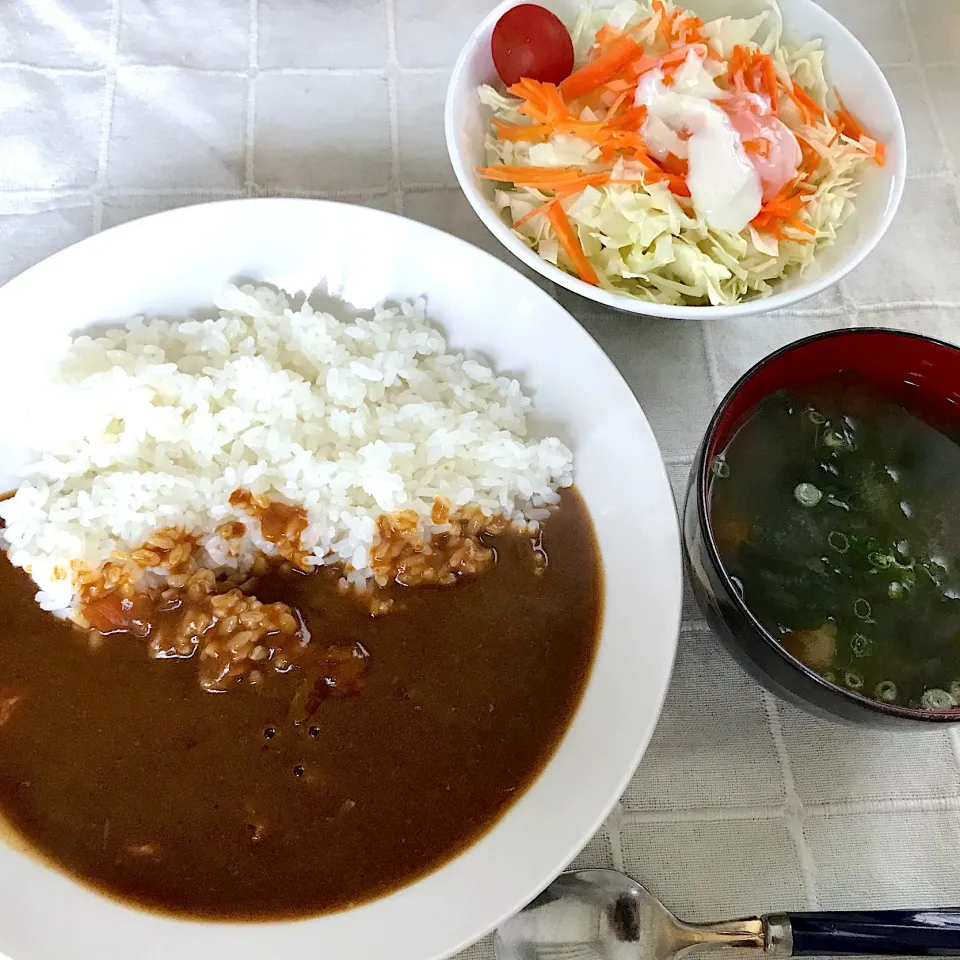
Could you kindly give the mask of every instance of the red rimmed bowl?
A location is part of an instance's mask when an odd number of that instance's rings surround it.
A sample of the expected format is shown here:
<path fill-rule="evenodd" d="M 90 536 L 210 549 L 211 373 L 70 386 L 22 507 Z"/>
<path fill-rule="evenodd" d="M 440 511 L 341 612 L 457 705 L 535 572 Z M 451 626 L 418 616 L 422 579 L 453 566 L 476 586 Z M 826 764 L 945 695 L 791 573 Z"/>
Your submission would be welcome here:
<path fill-rule="evenodd" d="M 868 386 L 906 398 L 910 407 L 952 411 L 960 425 L 960 348 L 920 335 L 884 329 L 833 330 L 794 342 L 758 362 L 731 388 L 716 410 L 698 450 L 689 478 L 683 521 L 687 565 L 697 603 L 708 622 L 740 665 L 772 693 L 819 716 L 875 726 L 904 726 L 919 729 L 960 722 L 960 709 L 939 710 L 919 709 L 877 701 L 830 682 L 788 652 L 759 622 L 742 598 L 725 567 L 710 523 L 709 502 L 710 469 L 713 461 L 756 407 L 778 390 L 802 388 L 831 375 L 846 372 L 856 375 Z"/>

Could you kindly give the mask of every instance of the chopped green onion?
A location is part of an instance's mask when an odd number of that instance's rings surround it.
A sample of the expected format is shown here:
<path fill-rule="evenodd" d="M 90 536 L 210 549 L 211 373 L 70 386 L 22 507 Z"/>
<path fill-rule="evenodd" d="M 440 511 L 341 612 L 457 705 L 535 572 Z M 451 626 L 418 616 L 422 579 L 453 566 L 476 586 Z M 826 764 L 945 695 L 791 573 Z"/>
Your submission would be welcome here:
<path fill-rule="evenodd" d="M 711 472 L 714 477 L 720 479 L 725 479 L 729 477 L 730 473 L 730 468 L 726 461 L 722 455 L 717 455 L 714 459 L 711 465 Z"/>
<path fill-rule="evenodd" d="M 932 688 L 924 691 L 921 700 L 921 704 L 924 708 L 931 709 L 948 709 L 957 706 L 958 701 L 949 693 L 945 690 L 937 688 Z"/>
<path fill-rule="evenodd" d="M 854 614 L 860 619 L 865 620 L 869 620 L 872 610 L 870 603 L 864 598 L 861 597 L 856 599 L 853 606 Z"/>
<path fill-rule="evenodd" d="M 853 671 L 847 671 L 844 675 L 844 683 L 849 689 L 858 690 L 862 688 L 864 682 L 862 676 Z"/>
<path fill-rule="evenodd" d="M 882 570 L 890 568 L 896 562 L 894 557 L 880 552 L 871 552 L 868 557 L 868 561 L 874 568 Z"/>
<path fill-rule="evenodd" d="M 794 492 L 794 497 L 800 505 L 808 508 L 816 506 L 820 501 L 822 497 L 822 492 L 815 485 L 804 482 L 796 486 Z"/>
<path fill-rule="evenodd" d="M 847 552 L 849 548 L 849 540 L 847 536 L 841 532 L 834 530 L 827 537 L 828 543 L 833 549 L 842 554 Z"/>
<path fill-rule="evenodd" d="M 921 563 L 921 568 L 927 575 L 933 584 L 938 587 L 941 585 L 942 575 L 947 571 L 939 564 L 933 560 L 928 560 Z"/>
<path fill-rule="evenodd" d="M 895 682 L 888 680 L 879 682 L 875 689 L 875 695 L 880 701 L 891 703 L 897 699 L 897 688 Z"/>
<path fill-rule="evenodd" d="M 861 658 L 869 655 L 871 649 L 873 645 L 873 641 L 861 633 L 857 633 L 850 639 L 850 647 L 855 657 Z"/>

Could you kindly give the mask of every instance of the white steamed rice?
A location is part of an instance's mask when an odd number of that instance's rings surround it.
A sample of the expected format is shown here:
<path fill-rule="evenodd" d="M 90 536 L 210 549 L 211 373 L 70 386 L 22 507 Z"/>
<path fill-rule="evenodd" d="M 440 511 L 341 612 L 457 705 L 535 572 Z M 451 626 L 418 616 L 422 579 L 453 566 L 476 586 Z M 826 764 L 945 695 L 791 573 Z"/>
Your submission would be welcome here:
<path fill-rule="evenodd" d="M 237 487 L 306 508 L 309 525 L 302 538 L 313 564 L 344 562 L 354 583 L 370 576 L 369 553 L 377 538 L 376 517 L 406 509 L 417 510 L 427 534 L 437 531 L 428 518 L 435 497 L 535 523 L 572 480 L 572 454 L 557 438 L 528 438 L 525 418 L 532 405 L 516 380 L 496 375 L 485 363 L 448 350 L 443 335 L 425 320 L 422 301 L 340 320 L 265 286 L 227 289 L 214 319 L 173 321 L 138 318 L 95 339 L 84 336 L 74 340 L 53 387 L 57 416 L 43 429 L 35 463 L 24 471 L 16 495 L 0 504 L 11 561 L 30 571 L 39 588 L 37 599 L 44 608 L 66 614 L 75 600 L 69 569 L 72 560 L 97 568 L 116 550 L 136 549 L 156 529 L 181 524 L 205 546 L 208 566 L 246 564 L 257 549 L 273 552 L 254 522 L 228 504 Z M 236 518 L 249 526 L 240 561 L 232 560 L 214 528 Z M 49 407 L 51 386 L 43 385 L 43 396 L 23 397 L 24 409 Z"/>

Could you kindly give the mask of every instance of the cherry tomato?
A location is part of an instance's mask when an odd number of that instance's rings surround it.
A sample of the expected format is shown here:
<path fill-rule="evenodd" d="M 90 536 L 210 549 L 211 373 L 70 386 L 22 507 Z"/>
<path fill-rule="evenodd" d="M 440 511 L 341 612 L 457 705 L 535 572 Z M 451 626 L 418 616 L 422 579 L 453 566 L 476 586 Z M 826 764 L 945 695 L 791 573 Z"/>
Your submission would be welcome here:
<path fill-rule="evenodd" d="M 549 11 L 537 4 L 522 4 L 508 10 L 495 25 L 491 40 L 491 51 L 497 73 L 508 87 L 525 77 L 544 82 L 558 84 L 569 76 L 573 70 L 574 56 L 572 40 L 562 21 Z"/>

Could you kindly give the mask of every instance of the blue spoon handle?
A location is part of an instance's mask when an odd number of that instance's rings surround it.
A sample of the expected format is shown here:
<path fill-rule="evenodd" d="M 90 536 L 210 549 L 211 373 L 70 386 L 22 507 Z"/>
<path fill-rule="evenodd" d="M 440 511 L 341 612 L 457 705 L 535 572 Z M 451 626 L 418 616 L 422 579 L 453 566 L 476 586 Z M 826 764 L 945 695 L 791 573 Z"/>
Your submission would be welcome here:
<path fill-rule="evenodd" d="M 942 956 L 960 956 L 960 908 L 945 908 L 933 910 L 901 911 L 792 913 L 787 915 L 792 928 L 793 956 L 857 955 Z"/>

